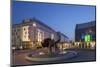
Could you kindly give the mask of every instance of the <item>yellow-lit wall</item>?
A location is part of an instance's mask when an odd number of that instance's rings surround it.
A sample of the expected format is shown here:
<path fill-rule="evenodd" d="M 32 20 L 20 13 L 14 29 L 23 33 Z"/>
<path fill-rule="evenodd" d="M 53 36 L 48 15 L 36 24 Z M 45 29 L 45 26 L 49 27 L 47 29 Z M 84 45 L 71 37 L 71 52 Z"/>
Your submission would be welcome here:
<path fill-rule="evenodd" d="M 22 41 L 30 41 L 29 36 L 28 30 L 29 26 L 23 26 L 22 29 Z"/>

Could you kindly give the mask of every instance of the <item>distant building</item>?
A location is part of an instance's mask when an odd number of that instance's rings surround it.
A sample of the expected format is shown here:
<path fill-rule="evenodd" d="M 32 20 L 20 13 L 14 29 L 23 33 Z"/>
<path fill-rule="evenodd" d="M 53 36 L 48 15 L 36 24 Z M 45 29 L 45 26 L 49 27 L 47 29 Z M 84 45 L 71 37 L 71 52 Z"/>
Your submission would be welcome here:
<path fill-rule="evenodd" d="M 41 42 L 46 38 L 50 38 L 55 40 L 56 41 L 58 39 L 57 32 L 51 28 L 40 21 L 34 18 L 35 19 L 27 19 L 23 20 L 23 22 L 19 24 L 14 24 L 12 30 L 12 45 L 17 48 L 21 48 L 19 49 L 23 48 L 21 49 L 26 48 L 35 48 L 43 46 L 41 44 Z"/>
<path fill-rule="evenodd" d="M 90 41 L 95 41 L 96 39 L 96 21 L 91 21 L 91 22 L 79 24 L 76 24 L 75 33 L 75 41 L 79 41 L 77 42 L 82 41 L 84 42 L 85 41 L 85 37 L 86 35 L 90 35 Z"/>
<path fill-rule="evenodd" d="M 91 22 L 79 24 L 76 24 L 75 33 L 75 41 L 78 42 L 84 42 L 89 43 L 94 41 L 95 43 L 96 39 L 96 21 L 91 21 Z M 82 45 L 82 47 L 85 47 L 87 45 Z"/>
<path fill-rule="evenodd" d="M 68 37 L 64 34 L 60 32 L 56 32 L 60 35 L 60 43 L 59 41 L 58 46 L 62 51 L 62 49 L 66 49 L 71 47 L 70 41 Z"/>
<path fill-rule="evenodd" d="M 69 38 L 64 34 L 60 32 L 56 32 L 60 35 L 61 40 L 60 38 L 60 42 L 69 42 Z"/>

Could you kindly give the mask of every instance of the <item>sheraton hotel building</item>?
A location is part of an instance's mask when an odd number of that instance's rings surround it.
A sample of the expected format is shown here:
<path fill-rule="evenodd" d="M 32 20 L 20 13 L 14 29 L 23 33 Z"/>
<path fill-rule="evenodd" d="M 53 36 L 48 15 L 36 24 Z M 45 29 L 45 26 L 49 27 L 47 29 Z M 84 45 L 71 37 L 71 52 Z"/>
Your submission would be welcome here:
<path fill-rule="evenodd" d="M 30 48 L 35 49 L 39 47 L 42 47 L 41 43 L 44 39 L 48 38 L 55 39 L 53 40 L 57 41 L 59 37 L 58 38 L 58 33 L 60 36 L 60 40 L 59 44 L 61 44 L 57 46 L 61 49 L 62 49 L 62 45 L 66 48 L 70 47 L 70 44 L 66 44 L 69 42 L 69 38 L 67 36 L 60 32 L 57 32 L 50 27 L 45 24 L 37 19 L 35 18 L 31 19 L 26 19 L 21 22 L 23 23 L 18 24 L 14 24 L 12 27 L 12 45 L 13 49 L 17 49 L 15 48 L 20 49 L 32 49 Z"/>

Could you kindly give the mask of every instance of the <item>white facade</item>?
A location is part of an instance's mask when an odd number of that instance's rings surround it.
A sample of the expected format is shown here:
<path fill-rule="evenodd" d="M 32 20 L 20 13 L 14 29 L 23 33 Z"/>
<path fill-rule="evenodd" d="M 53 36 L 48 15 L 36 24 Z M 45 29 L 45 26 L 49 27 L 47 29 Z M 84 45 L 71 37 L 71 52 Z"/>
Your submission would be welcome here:
<path fill-rule="evenodd" d="M 25 21 L 22 23 L 14 26 L 16 27 L 13 27 L 12 32 L 13 33 L 12 36 L 12 41 L 13 45 L 25 46 L 25 48 L 29 46 L 32 47 L 42 46 L 41 45 L 41 43 L 44 39 L 49 38 L 54 39 L 56 42 L 58 39 L 58 37 L 57 32 L 52 29 L 46 25 L 38 21 L 34 21 L 33 19 L 33 21 L 28 20 L 26 21 Z M 66 38 L 63 36 L 61 36 L 61 41 L 64 42 L 66 41 Z"/>
<path fill-rule="evenodd" d="M 28 34 L 29 30 L 28 31 L 29 27 L 30 26 L 25 26 L 21 27 L 22 29 L 21 28 L 22 32 L 21 34 L 22 34 L 21 40 L 22 38 L 22 41 L 30 41 L 29 36 L 29 32 Z"/>
<path fill-rule="evenodd" d="M 57 36 L 56 37 L 56 32 L 53 30 L 47 27 L 46 26 L 34 21 L 33 22 L 29 22 L 16 25 L 14 25 L 16 26 L 12 28 L 12 34 L 13 32 L 12 37 L 12 44 L 18 46 L 22 46 L 20 47 L 25 46 L 26 49 L 27 45 L 31 43 L 31 47 L 32 45 L 33 47 L 41 45 L 41 43 L 45 38 L 49 38 L 54 39 L 56 40 Z"/>

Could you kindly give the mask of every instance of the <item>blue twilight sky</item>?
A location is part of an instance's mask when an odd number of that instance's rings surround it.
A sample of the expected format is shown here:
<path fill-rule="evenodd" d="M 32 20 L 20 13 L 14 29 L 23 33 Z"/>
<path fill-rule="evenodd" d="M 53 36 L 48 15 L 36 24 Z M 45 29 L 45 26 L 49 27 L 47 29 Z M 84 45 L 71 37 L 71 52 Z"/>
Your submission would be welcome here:
<path fill-rule="evenodd" d="M 21 23 L 23 19 L 28 18 L 34 18 L 34 17 L 45 23 L 47 25 L 54 29 L 54 30 L 59 31 L 63 33 L 69 37 L 70 39 L 74 39 L 75 31 L 75 25 L 78 24 L 88 22 L 94 20 L 95 20 L 95 6 L 87 6 L 73 5 L 69 5 L 65 4 L 67 5 L 55 4 L 40 3 L 30 2 L 14 1 L 12 4 L 12 23 L 14 24 Z"/>

